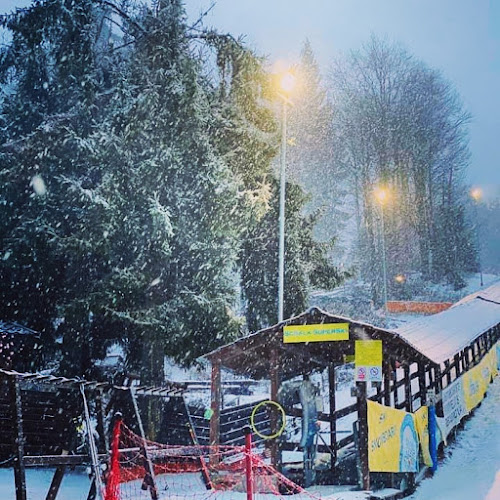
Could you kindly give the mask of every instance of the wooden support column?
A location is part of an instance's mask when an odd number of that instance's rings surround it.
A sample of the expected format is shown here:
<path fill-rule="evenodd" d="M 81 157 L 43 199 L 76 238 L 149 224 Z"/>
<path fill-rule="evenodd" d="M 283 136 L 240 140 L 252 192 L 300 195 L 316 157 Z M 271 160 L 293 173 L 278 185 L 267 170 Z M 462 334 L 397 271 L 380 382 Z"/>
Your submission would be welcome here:
<path fill-rule="evenodd" d="M 331 471 L 335 473 L 335 466 L 337 458 L 336 429 L 336 418 L 335 413 L 336 409 L 335 386 L 335 365 L 332 361 L 328 366 L 329 395 L 329 403 L 330 441 L 330 447 L 332 451 L 331 460 Z"/>
<path fill-rule="evenodd" d="M 269 377 L 270 379 L 270 400 L 278 402 L 278 392 L 280 384 L 280 373 L 279 364 L 280 362 L 279 355 L 275 349 L 272 349 L 270 355 Z M 271 440 L 270 447 L 271 459 L 271 463 L 280 473 L 282 468 L 281 451 L 280 443 L 278 438 Z M 278 428 L 278 414 L 274 406 L 271 410 L 271 431 L 273 434 L 277 432 Z"/>
<path fill-rule="evenodd" d="M 459 354 L 455 354 L 454 358 L 455 370 L 456 374 L 456 378 L 458 378 L 460 376 L 461 372 L 460 360 L 460 356 Z"/>
<path fill-rule="evenodd" d="M 23 418 L 21 393 L 18 378 L 15 376 L 9 378 L 10 392 L 12 407 L 14 410 L 14 420 L 13 424 L 14 428 L 14 438 L 13 449 L 15 458 L 14 463 L 14 474 L 16 494 L 16 500 L 27 500 L 26 482 L 25 471 L 25 467 L 23 462 L 24 452 Z"/>
<path fill-rule="evenodd" d="M 366 382 L 356 382 L 357 394 L 358 429 L 358 456 L 360 469 L 359 474 L 359 484 L 360 488 L 366 491 L 370 490 L 370 476 L 368 458 L 368 426 L 367 403 L 367 395 Z"/>
<path fill-rule="evenodd" d="M 404 368 L 404 377 L 405 399 L 405 408 L 407 412 L 412 412 L 413 403 L 412 402 L 411 384 L 410 375 L 410 368 L 409 366 L 405 364 Z"/>
<path fill-rule="evenodd" d="M 218 358 L 212 358 L 211 361 L 212 365 L 211 382 L 211 405 L 212 415 L 210 419 L 210 446 L 218 446 L 220 443 L 220 423 L 221 401 L 221 360 Z"/>
<path fill-rule="evenodd" d="M 451 384 L 451 373 L 450 362 L 451 361 L 447 360 L 444 362 L 446 370 L 446 374 L 447 386 Z"/>
<path fill-rule="evenodd" d="M 393 393 L 394 391 L 393 399 L 394 403 L 394 407 L 395 409 L 398 403 L 398 392 L 397 381 L 398 383 L 397 376 L 397 369 L 393 370 Z"/>
<path fill-rule="evenodd" d="M 418 378 L 420 398 L 420 402 L 421 406 L 422 406 L 426 405 L 427 401 L 427 393 L 425 377 L 425 366 L 423 362 L 419 362 L 418 365 Z"/>
<path fill-rule="evenodd" d="M 391 387 L 392 371 L 390 362 L 384 355 L 382 370 L 383 368 L 383 373 L 384 395 L 384 406 L 391 406 Z"/>

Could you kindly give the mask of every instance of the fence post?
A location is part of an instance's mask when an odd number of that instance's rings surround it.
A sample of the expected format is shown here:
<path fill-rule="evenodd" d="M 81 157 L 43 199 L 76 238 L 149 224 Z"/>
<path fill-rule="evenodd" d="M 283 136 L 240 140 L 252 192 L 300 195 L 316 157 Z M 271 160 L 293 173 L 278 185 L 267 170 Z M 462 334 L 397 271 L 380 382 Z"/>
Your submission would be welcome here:
<path fill-rule="evenodd" d="M 245 437 L 245 453 L 246 475 L 246 484 L 247 500 L 253 500 L 253 488 L 254 480 L 253 475 L 252 452 L 252 434 L 250 426 L 244 426 L 243 430 Z"/>
<path fill-rule="evenodd" d="M 434 473 L 437 469 L 437 431 L 436 408 L 436 395 L 434 389 L 432 389 L 427 391 L 428 411 L 428 419 L 429 441 L 429 450 L 432 462 L 431 471 Z"/>

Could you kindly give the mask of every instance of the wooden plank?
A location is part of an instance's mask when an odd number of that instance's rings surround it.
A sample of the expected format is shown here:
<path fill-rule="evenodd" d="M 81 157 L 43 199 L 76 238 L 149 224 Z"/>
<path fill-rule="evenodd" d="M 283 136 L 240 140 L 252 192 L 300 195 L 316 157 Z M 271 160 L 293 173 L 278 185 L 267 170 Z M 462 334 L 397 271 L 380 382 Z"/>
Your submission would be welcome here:
<path fill-rule="evenodd" d="M 60 464 L 56 469 L 47 494 L 46 500 L 55 500 L 58 492 L 66 470 L 66 466 Z M 63 450 L 62 456 L 69 454 L 67 450 Z"/>
<path fill-rule="evenodd" d="M 90 459 L 88 455 L 41 455 L 37 456 L 24 456 L 23 461 L 25 467 L 39 467 L 70 466 L 88 465 L 90 463 Z M 107 457 L 106 453 L 98 455 L 100 461 L 105 461 Z"/>
<path fill-rule="evenodd" d="M 370 490 L 370 476 L 368 460 L 368 430 L 367 399 L 366 382 L 356 382 L 357 394 L 358 423 L 359 427 L 358 432 L 358 455 L 360 466 L 360 482 L 359 486 L 366 491 Z"/>
<path fill-rule="evenodd" d="M 220 442 L 220 422 L 221 400 L 221 362 L 219 358 L 214 358 L 210 361 L 212 362 L 211 385 L 211 409 L 213 413 L 210 422 L 210 446 L 218 446 Z"/>
<path fill-rule="evenodd" d="M 16 500 L 27 500 L 26 481 L 24 463 L 23 464 L 24 450 L 23 419 L 21 393 L 19 384 L 18 377 L 10 377 L 9 380 L 11 400 L 15 410 L 14 427 L 15 431 L 14 452 L 15 457 L 14 464 L 14 471 L 16 495 Z"/>
<path fill-rule="evenodd" d="M 328 375 L 329 397 L 329 412 L 330 416 L 329 420 L 330 426 L 330 432 L 331 458 L 330 469 L 334 473 L 337 459 L 336 434 L 336 417 L 335 412 L 336 408 L 335 385 L 335 365 L 333 362 L 328 364 Z"/>

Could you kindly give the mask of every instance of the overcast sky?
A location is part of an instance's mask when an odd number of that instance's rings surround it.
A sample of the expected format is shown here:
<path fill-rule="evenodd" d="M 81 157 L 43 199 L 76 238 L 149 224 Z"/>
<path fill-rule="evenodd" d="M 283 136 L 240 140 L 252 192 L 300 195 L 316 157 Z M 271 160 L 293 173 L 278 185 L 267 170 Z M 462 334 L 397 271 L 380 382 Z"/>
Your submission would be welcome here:
<path fill-rule="evenodd" d="M 469 183 L 484 186 L 500 185 L 500 0 L 216 0 L 216 5 L 205 18 L 205 25 L 236 35 L 244 35 L 247 44 L 263 55 L 267 55 L 271 65 L 278 60 L 288 61 L 292 64 L 297 61 L 303 41 L 309 39 L 322 69 L 326 74 L 331 60 L 343 52 L 359 48 L 373 33 L 400 42 L 411 52 L 432 67 L 440 69 L 459 91 L 466 106 L 473 116 L 470 132 L 472 159 L 468 174 Z M 214 2 L 210 0 L 185 0 L 189 19 L 194 20 Z M 16 6 L 27 5 L 28 0 L 0 0 L 0 12 L 5 12 Z"/>

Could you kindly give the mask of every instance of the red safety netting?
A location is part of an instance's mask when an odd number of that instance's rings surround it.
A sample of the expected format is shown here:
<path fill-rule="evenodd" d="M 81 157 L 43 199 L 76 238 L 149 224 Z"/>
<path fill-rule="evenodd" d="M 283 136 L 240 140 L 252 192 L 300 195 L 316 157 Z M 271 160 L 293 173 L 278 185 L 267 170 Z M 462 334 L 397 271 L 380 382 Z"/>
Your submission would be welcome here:
<path fill-rule="evenodd" d="M 254 499 L 261 500 L 290 497 L 302 500 L 320 498 L 311 494 L 275 470 L 264 457 L 252 450 L 248 452 L 244 446 L 181 446 L 167 445 L 150 441 L 144 441 L 124 424 L 116 424 L 114 430 L 110 465 L 107 476 L 105 500 L 137 500 L 141 499 L 176 500 L 199 500 L 203 499 L 238 500 L 246 500 L 247 473 L 246 458 L 251 457 Z"/>

